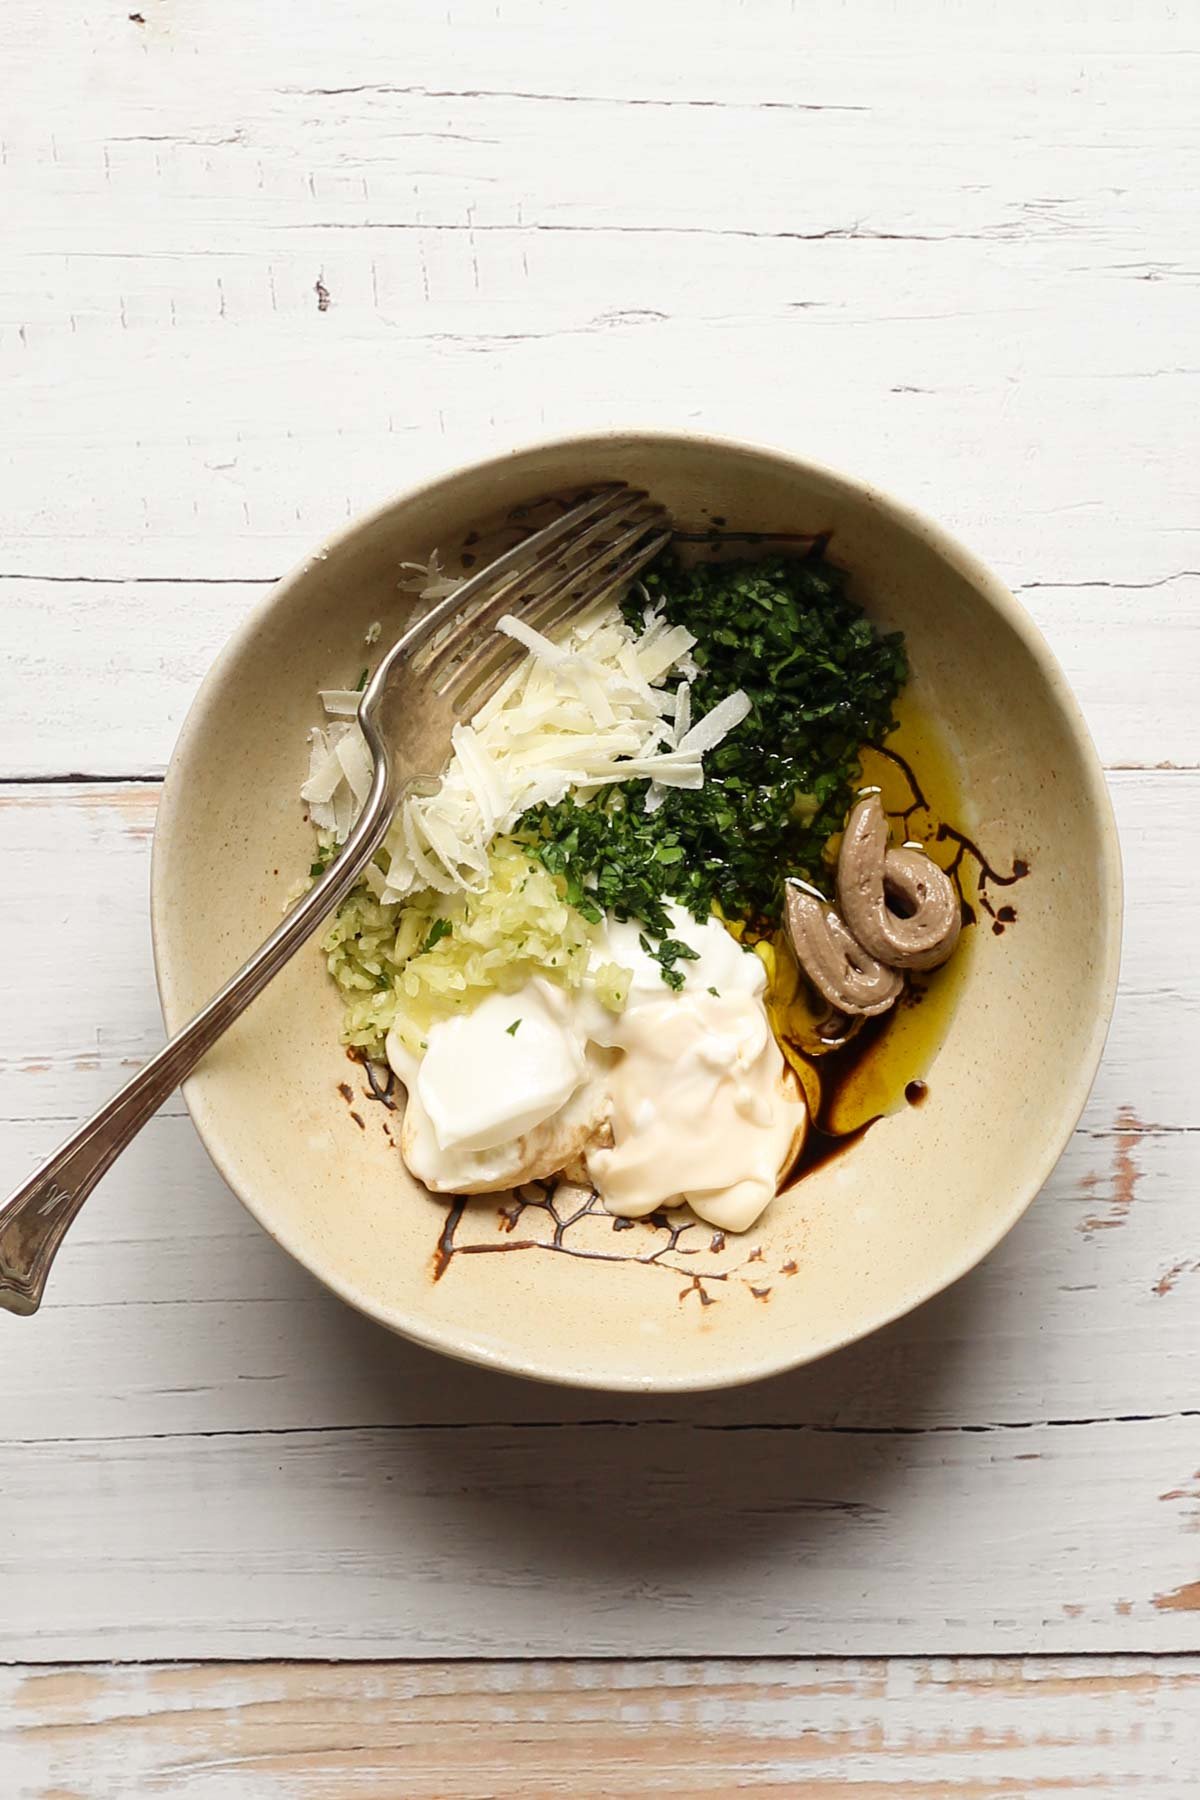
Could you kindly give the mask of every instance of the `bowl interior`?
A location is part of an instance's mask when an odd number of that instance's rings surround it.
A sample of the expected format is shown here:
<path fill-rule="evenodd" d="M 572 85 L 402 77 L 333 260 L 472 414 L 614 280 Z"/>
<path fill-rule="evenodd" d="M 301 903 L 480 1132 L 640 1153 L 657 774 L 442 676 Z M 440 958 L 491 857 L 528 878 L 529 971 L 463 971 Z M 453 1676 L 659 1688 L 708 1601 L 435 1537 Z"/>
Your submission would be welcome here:
<path fill-rule="evenodd" d="M 614 475 L 647 486 L 683 525 L 704 530 L 715 516 L 746 532 L 833 532 L 830 554 L 852 573 L 855 594 L 879 622 L 907 633 L 916 699 L 937 721 L 959 761 L 972 834 L 998 860 L 1028 862 L 1015 925 L 1000 938 L 978 929 L 956 1012 L 928 1079 L 928 1102 L 883 1119 L 852 1149 L 779 1199 L 752 1233 L 723 1244 L 704 1226 L 673 1234 L 590 1215 L 562 1228 L 540 1207 L 506 1219 L 490 1196 L 453 1211 L 410 1179 L 395 1147 L 398 1119 L 338 1045 L 340 1007 L 316 945 L 306 947 L 208 1057 L 185 1090 L 194 1118 L 221 1172 L 262 1224 L 319 1278 L 385 1324 L 446 1351 L 549 1379 L 620 1388 L 694 1388 L 746 1380 L 815 1357 L 907 1310 L 973 1265 L 1014 1222 L 1046 1177 L 1080 1111 L 1097 1064 L 1115 987 L 1120 900 L 1116 841 L 1101 773 L 1072 699 L 1033 627 L 1002 588 L 937 529 L 873 491 L 781 455 L 703 440 L 631 435 L 548 446 L 467 470 L 397 502 L 350 530 L 276 588 L 215 665 L 187 722 L 169 772 L 156 843 L 152 901 L 157 962 L 167 1026 L 177 1029 L 277 923 L 288 887 L 308 869 L 313 842 L 298 797 L 320 687 L 357 679 L 368 625 L 380 619 L 386 647 L 403 620 L 398 563 L 459 542 L 480 521 L 548 491 Z"/>

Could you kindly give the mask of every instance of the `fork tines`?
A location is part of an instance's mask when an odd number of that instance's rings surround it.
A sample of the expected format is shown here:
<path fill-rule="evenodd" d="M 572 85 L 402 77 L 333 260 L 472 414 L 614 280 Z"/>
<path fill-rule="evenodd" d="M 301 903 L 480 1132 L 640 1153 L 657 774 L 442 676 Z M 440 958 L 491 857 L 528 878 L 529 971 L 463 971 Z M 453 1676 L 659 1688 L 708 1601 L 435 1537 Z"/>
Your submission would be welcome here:
<path fill-rule="evenodd" d="M 509 613 L 548 634 L 636 576 L 672 538 L 667 512 L 643 491 L 613 483 L 579 501 L 555 521 L 506 552 L 469 579 L 445 605 L 448 616 L 415 664 L 428 670 L 436 690 L 460 712 L 474 711 L 493 690 L 522 652 L 510 639 L 494 631 L 498 621 Z"/>

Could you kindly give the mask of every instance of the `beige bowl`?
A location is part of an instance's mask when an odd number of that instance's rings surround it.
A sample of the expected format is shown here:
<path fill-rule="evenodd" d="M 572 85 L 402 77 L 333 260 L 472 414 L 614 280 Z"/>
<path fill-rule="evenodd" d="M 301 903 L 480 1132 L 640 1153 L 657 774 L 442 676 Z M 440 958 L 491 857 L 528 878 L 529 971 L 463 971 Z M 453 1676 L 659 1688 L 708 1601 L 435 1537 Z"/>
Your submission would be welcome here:
<path fill-rule="evenodd" d="M 785 455 L 714 440 L 638 433 L 571 439 L 463 470 L 393 502 L 327 543 L 256 607 L 209 674 L 184 728 L 167 776 L 155 844 L 152 907 L 158 978 L 168 1028 L 176 1030 L 277 923 L 284 893 L 310 863 L 312 838 L 298 800 L 318 687 L 355 676 L 369 622 L 399 628 L 398 563 L 459 542 L 477 522 L 543 493 L 608 476 L 644 485 L 684 524 L 703 529 L 715 515 L 744 531 L 834 531 L 833 550 L 874 617 L 907 633 L 915 692 L 955 747 L 975 833 L 1032 868 L 1021 888 L 1019 929 L 977 938 L 954 1016 L 931 1073 L 928 1104 L 884 1118 L 859 1143 L 778 1199 L 752 1234 L 724 1243 L 700 1225 L 670 1232 L 590 1214 L 564 1226 L 539 1206 L 507 1218 L 484 1196 L 451 1213 L 407 1175 L 394 1144 L 399 1121 L 338 1046 L 339 1003 L 316 946 L 305 948 L 187 1082 L 186 1103 L 220 1172 L 267 1231 L 336 1293 L 388 1327 L 455 1356 L 549 1380 L 613 1389 L 678 1390 L 743 1382 L 811 1360 L 900 1316 L 969 1270 L 1008 1232 L 1046 1180 L 1082 1109 L 1100 1057 L 1117 981 L 1121 904 L 1118 844 L 1102 773 L 1074 699 L 1035 627 L 1001 584 L 935 525 L 871 488 Z"/>

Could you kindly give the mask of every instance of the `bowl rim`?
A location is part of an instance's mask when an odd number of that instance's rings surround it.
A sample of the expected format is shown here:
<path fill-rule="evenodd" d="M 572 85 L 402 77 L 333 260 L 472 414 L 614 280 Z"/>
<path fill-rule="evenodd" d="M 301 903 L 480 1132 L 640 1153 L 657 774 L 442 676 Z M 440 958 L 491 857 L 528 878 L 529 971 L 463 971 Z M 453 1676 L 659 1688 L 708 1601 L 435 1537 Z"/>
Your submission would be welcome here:
<path fill-rule="evenodd" d="M 498 453 L 451 463 L 427 479 L 404 489 L 329 534 L 253 603 L 211 664 L 185 716 L 165 772 L 156 818 L 151 861 L 150 911 L 154 969 L 161 1008 L 169 1033 L 186 1022 L 176 1005 L 167 942 L 164 846 L 170 841 L 188 784 L 183 774 L 229 672 L 270 614 L 313 569 L 368 535 L 387 517 L 456 484 L 465 475 L 548 452 L 564 454 L 645 442 L 667 447 L 693 445 L 770 460 L 798 474 L 817 478 L 866 500 L 899 527 L 920 537 L 976 590 L 1010 627 L 1038 667 L 1081 756 L 1086 800 L 1097 821 L 1101 843 L 1100 898 L 1105 931 L 1099 972 L 1101 1000 L 1069 1090 L 1060 1104 L 1032 1174 L 1014 1187 L 1009 1205 L 990 1234 L 896 1304 L 888 1305 L 819 1347 L 798 1354 L 781 1345 L 779 1354 L 731 1366 L 727 1376 L 707 1372 L 602 1376 L 586 1368 L 501 1353 L 461 1331 L 386 1305 L 303 1254 L 284 1225 L 270 1218 L 241 1186 L 216 1117 L 198 1083 L 189 1078 L 181 1091 L 199 1137 L 222 1179 L 262 1229 L 316 1279 L 359 1312 L 393 1332 L 454 1359 L 552 1385 L 612 1392 L 695 1392 L 737 1387 L 788 1372 L 843 1349 L 915 1311 L 984 1261 L 1027 1211 L 1061 1158 L 1087 1103 L 1101 1060 L 1116 1000 L 1122 940 L 1123 882 L 1119 836 L 1103 767 L 1078 701 L 1056 658 L 1028 611 L 990 569 L 929 515 L 876 485 L 778 446 L 700 432 L 635 426 L 528 439 Z"/>

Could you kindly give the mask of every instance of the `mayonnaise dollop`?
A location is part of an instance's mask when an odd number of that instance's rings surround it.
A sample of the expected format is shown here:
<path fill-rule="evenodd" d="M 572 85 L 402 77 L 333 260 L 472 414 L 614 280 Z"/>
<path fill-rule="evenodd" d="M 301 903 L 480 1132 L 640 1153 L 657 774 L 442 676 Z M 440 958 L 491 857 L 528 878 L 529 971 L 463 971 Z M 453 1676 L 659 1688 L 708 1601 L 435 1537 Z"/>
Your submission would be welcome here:
<path fill-rule="evenodd" d="M 805 1120 L 804 1105 L 785 1069 L 761 1002 L 744 993 L 727 996 L 700 993 L 638 1006 L 622 1016 L 621 1055 L 610 1075 L 611 1148 L 593 1147 L 587 1154 L 588 1173 L 610 1212 L 635 1218 L 686 1200 L 699 1217 L 720 1228 L 741 1232 L 751 1227 L 774 1196 L 781 1172 L 792 1159 L 792 1145 Z"/>
<path fill-rule="evenodd" d="M 679 906 L 670 906 L 671 933 L 697 954 L 678 963 L 684 986 L 674 991 L 664 983 L 661 967 L 641 946 L 639 925 L 608 920 L 598 935 L 594 962 L 614 962 L 632 971 L 628 1002 L 619 1016 L 606 1010 L 587 986 L 571 995 L 539 977 L 511 995 L 492 994 L 470 1012 L 431 1026 L 424 1056 L 417 1061 L 393 1032 L 387 1041 L 388 1059 L 409 1092 L 402 1148 L 410 1170 L 437 1192 L 489 1191 L 556 1172 L 580 1157 L 609 1212 L 635 1218 L 686 1200 L 699 1217 L 725 1230 L 750 1228 L 776 1192 L 778 1180 L 800 1146 L 806 1122 L 805 1104 L 770 1031 L 763 998 L 766 976 L 760 959 L 742 948 L 715 918 L 699 924 Z"/>

